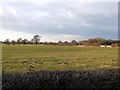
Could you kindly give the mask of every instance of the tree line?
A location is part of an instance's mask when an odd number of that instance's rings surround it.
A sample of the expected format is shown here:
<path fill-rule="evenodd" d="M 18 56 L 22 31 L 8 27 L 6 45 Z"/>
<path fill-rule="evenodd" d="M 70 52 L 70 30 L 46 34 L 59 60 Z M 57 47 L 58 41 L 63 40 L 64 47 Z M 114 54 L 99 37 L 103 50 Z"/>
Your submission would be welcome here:
<path fill-rule="evenodd" d="M 40 40 L 41 36 L 39 35 L 34 35 L 34 37 L 30 40 L 19 38 L 15 41 L 16 40 L 11 40 L 10 42 L 10 39 L 7 39 L 3 42 L 1 42 L 7 45 L 13 44 L 13 45 L 17 44 L 21 45 L 20 44 L 26 45 L 27 44 L 34 44 L 38 45 L 36 44 L 50 45 L 59 45 L 74 46 L 80 45 L 89 46 L 94 46 L 107 45 L 111 45 L 115 47 L 116 46 L 120 46 L 120 40 L 111 40 L 109 39 L 107 40 L 103 38 L 96 38 L 85 40 L 80 41 L 74 40 L 70 41 L 72 42 L 64 41 L 64 42 L 60 40 L 61 41 L 55 42 L 40 42 Z"/>
<path fill-rule="evenodd" d="M 18 38 L 17 41 L 13 40 L 10 41 L 10 39 L 3 40 L 5 41 L 1 43 L 8 45 L 13 44 L 13 45 L 17 44 L 21 45 L 19 44 L 25 44 L 23 45 L 30 44 L 37 44 L 35 45 L 39 44 L 41 36 L 37 35 L 34 35 L 34 36 L 30 41 L 26 39 Z"/>

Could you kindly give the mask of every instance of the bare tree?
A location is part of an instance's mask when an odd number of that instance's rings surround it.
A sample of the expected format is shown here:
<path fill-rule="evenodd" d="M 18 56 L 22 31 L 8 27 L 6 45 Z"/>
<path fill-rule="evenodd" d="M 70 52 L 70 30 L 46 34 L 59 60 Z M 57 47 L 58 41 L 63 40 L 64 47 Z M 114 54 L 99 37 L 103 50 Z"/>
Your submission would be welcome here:
<path fill-rule="evenodd" d="M 18 44 L 21 44 L 22 42 L 22 38 L 19 38 L 17 41 Z"/>
<path fill-rule="evenodd" d="M 11 40 L 11 42 L 14 46 L 16 43 L 16 41 L 15 40 Z"/>
<path fill-rule="evenodd" d="M 25 39 L 21 41 L 23 42 L 22 43 L 25 45 L 29 42 L 27 41 L 29 40 Z"/>
<path fill-rule="evenodd" d="M 28 42 L 31 44 L 35 43 L 34 42 L 34 40 L 32 39 Z"/>
<path fill-rule="evenodd" d="M 36 34 L 33 38 L 34 43 L 37 45 L 40 41 L 41 36 L 37 35 Z"/>
<path fill-rule="evenodd" d="M 75 45 L 79 45 L 79 43 L 75 40 L 73 40 L 72 39 L 71 44 Z"/>
<path fill-rule="evenodd" d="M 4 42 L 5 44 L 10 45 L 10 40 L 8 39 L 7 38 Z"/>

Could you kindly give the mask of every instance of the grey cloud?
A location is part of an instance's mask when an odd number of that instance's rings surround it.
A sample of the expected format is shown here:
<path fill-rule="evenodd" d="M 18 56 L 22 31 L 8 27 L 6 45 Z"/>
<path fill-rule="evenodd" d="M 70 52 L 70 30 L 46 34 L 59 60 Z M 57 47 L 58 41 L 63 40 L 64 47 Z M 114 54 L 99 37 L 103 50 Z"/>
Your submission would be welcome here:
<path fill-rule="evenodd" d="M 19 31 L 35 33 L 50 34 L 68 34 L 79 35 L 83 35 L 87 37 L 95 36 L 97 37 L 99 36 L 109 38 L 117 38 L 116 33 L 117 35 L 117 8 L 116 3 L 58 3 L 56 2 L 52 3 L 52 2 L 47 3 L 42 6 L 37 5 L 33 3 L 21 3 L 23 2 L 17 3 L 18 2 L 14 3 L 3 3 L 4 13 L 4 14 L 2 17 L 2 27 L 8 30 L 12 30 Z M 7 11 L 7 7 L 8 9 L 9 7 L 13 8 L 14 11 Z M 57 27 L 61 25 L 65 27 L 66 28 L 61 29 Z M 16 12 L 17 15 L 15 15 L 15 11 Z"/>

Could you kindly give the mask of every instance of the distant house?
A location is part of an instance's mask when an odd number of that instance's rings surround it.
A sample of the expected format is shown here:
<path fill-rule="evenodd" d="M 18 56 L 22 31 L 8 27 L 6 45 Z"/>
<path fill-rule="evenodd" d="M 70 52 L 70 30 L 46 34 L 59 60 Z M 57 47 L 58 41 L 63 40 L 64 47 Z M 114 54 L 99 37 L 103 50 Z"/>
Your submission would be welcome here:
<path fill-rule="evenodd" d="M 106 47 L 106 45 L 100 45 L 100 47 Z"/>
<path fill-rule="evenodd" d="M 100 45 L 100 47 L 113 47 L 110 45 Z"/>

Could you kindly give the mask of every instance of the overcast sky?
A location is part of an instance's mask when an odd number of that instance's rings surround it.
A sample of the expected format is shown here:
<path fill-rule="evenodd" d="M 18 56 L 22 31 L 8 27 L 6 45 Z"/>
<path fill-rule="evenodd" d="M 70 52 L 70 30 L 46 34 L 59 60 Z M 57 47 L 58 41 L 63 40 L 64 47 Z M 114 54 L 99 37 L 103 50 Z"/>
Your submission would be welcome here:
<path fill-rule="evenodd" d="M 26 38 L 29 40 L 36 34 L 38 34 L 42 36 L 41 41 L 60 41 L 58 40 L 67 41 L 65 40 L 70 41 L 74 39 L 79 41 L 82 40 L 91 38 L 100 37 L 108 39 L 118 39 L 118 5 L 117 0 L 77 0 L 79 1 L 73 0 L 62 1 L 58 0 L 30 0 L 10 0 L 12 1 L 6 0 L 2 0 L 0 4 L 0 40 L 4 40 L 8 38 L 10 39 L 14 39 L 15 40 L 21 37 L 22 38 Z"/>

